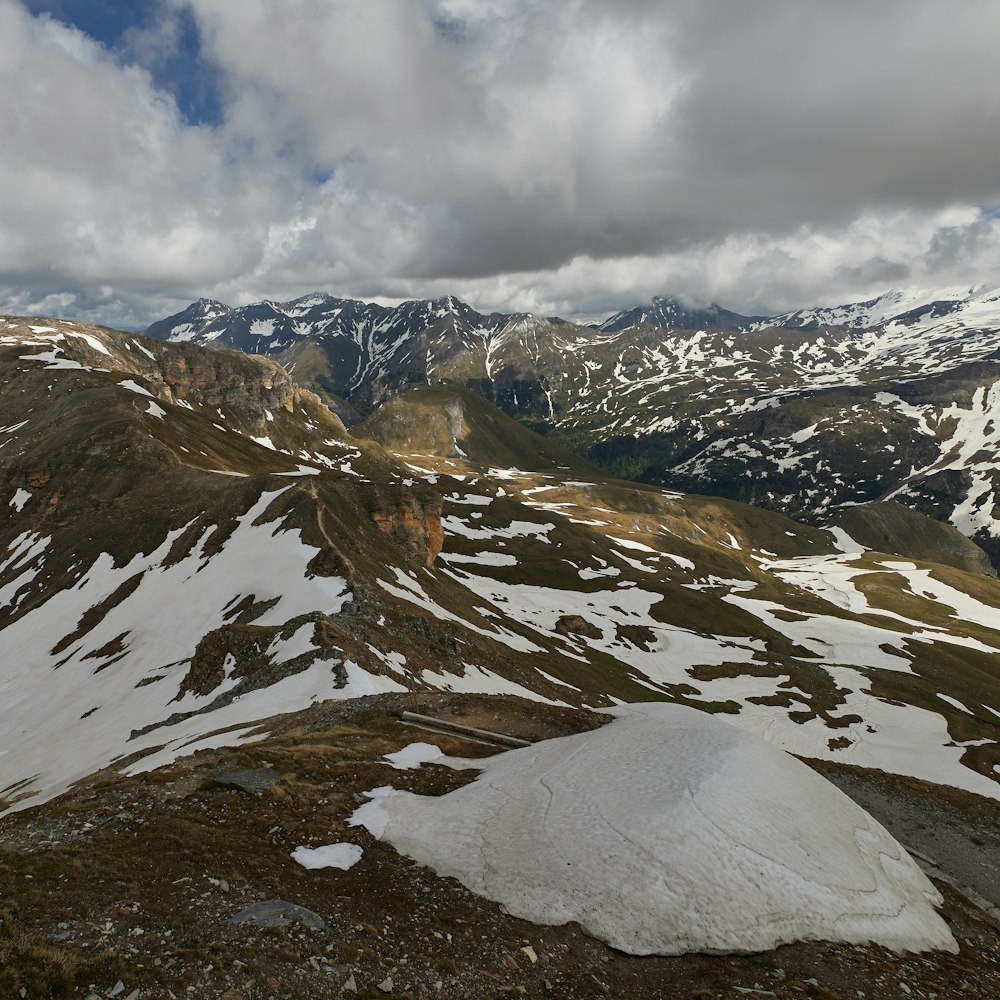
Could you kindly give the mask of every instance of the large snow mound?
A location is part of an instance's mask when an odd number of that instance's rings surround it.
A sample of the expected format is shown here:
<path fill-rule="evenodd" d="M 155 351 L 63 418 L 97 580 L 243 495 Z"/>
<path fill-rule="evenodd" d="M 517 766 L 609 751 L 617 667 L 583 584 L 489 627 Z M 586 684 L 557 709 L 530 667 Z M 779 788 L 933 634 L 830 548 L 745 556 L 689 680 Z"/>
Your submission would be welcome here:
<path fill-rule="evenodd" d="M 830 783 L 790 756 L 708 714 L 680 706 L 658 703 L 613 708 L 614 721 L 600 730 L 547 741 L 475 762 L 483 770 L 474 782 L 443 797 L 426 797 L 388 787 L 376 790 L 351 819 L 403 853 L 506 907 L 511 914 L 545 925 L 577 920 L 589 933 L 626 952 L 636 954 L 767 950 L 791 941 L 815 939 L 853 943 L 875 942 L 897 950 L 958 949 L 948 927 L 932 907 L 942 899 L 904 849 L 871 817 Z"/>

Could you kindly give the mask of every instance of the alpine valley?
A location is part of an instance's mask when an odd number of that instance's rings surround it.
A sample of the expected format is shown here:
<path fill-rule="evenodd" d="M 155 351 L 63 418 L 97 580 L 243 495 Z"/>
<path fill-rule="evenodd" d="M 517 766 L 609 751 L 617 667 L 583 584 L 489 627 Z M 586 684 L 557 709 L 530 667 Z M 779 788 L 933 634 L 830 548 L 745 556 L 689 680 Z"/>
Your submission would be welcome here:
<path fill-rule="evenodd" d="M 320 295 L 235 309 L 203 300 L 140 335 L 58 319 L 0 318 L 0 896 L 21 901 L 0 914 L 0 982 L 26 995 L 269 996 L 659 996 L 668 981 L 677 996 L 895 994 L 995 996 L 1000 978 L 996 857 L 1000 856 L 1000 461 L 1000 293 L 963 291 L 910 298 L 895 292 L 864 304 L 762 319 L 661 299 L 591 327 L 526 315 L 482 315 L 454 298 L 389 307 Z M 634 731 L 660 717 L 686 733 L 690 762 L 669 754 L 634 770 L 641 790 L 678 773 L 677 801 L 695 803 L 708 838 L 721 836 L 708 805 L 735 802 L 759 765 L 726 765 L 716 719 L 807 761 L 925 855 L 937 888 L 862 819 L 842 821 L 880 873 L 857 876 L 865 923 L 837 922 L 713 944 L 711 934 L 675 951 L 766 951 L 766 956 L 639 958 L 621 937 L 590 931 L 586 913 L 523 919 L 514 903 L 412 865 L 388 845 L 400 832 L 351 815 L 390 780 L 426 796 L 455 791 L 468 777 L 433 763 L 397 777 L 386 762 L 417 733 L 400 724 L 405 709 L 536 742 Z M 837 812 L 805 778 L 763 755 L 757 776 L 771 806 L 726 814 L 742 858 L 768 855 L 802 909 L 828 908 L 826 876 L 801 847 Z M 939 888 L 949 929 L 921 913 L 886 930 L 869 911 L 885 880 L 912 881 L 925 909 Z M 341 839 L 357 824 L 358 868 L 315 873 L 293 854 Z M 242 927 L 233 912 L 279 896 L 302 906 L 272 935 Z M 494 750 L 448 726 L 420 734 L 434 753 L 471 758 Z M 567 804 L 540 744 L 543 828 Z M 629 703 L 665 702 L 717 716 L 700 728 L 685 715 L 630 716 Z M 772 854 L 772 825 L 802 822 L 788 860 Z M 727 863 L 699 857 L 691 834 L 685 866 L 725 873 Z M 232 769 L 273 782 L 269 790 L 241 786 Z M 929 959 L 885 950 L 944 948 Z M 521 770 L 504 756 L 483 775 Z M 610 734 L 596 756 L 618 751 Z"/>

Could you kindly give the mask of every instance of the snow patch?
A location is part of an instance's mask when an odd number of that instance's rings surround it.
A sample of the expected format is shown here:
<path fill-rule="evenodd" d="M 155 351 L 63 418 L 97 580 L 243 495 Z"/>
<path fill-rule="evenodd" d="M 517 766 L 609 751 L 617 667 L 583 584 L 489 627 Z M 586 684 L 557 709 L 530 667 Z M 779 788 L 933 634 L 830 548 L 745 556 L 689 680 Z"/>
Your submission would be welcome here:
<path fill-rule="evenodd" d="M 547 925 L 579 921 L 587 932 L 630 954 L 763 951 L 799 939 L 878 944 L 898 950 L 959 949 L 946 925 L 933 909 L 942 899 L 911 858 L 878 823 L 831 784 L 794 759 L 714 717 L 677 705 L 654 703 L 608 709 L 615 721 L 596 731 L 551 740 L 475 762 L 483 771 L 476 781 L 443 797 L 426 797 L 386 787 L 368 792 L 372 799 L 354 813 L 349 824 L 363 826 L 407 856 L 505 906 L 512 915 Z"/>
<path fill-rule="evenodd" d="M 121 387 L 127 389 L 135 393 L 152 398 L 153 394 L 148 390 L 133 380 L 127 379 L 117 383 Z"/>
<path fill-rule="evenodd" d="M 19 514 L 29 499 L 31 499 L 32 494 L 19 487 L 10 501 L 9 506 L 13 507 Z"/>
<path fill-rule="evenodd" d="M 433 744 L 425 742 L 414 742 L 393 753 L 386 754 L 383 759 L 393 768 L 397 770 L 407 770 L 417 768 L 423 764 L 437 760 L 444 756 L 440 748 Z"/>
<path fill-rule="evenodd" d="M 304 868 L 312 870 L 326 868 L 336 868 L 342 870 L 348 870 L 361 860 L 364 852 L 361 847 L 352 843 L 337 843 L 314 848 L 300 846 L 291 853 L 291 857 Z"/>

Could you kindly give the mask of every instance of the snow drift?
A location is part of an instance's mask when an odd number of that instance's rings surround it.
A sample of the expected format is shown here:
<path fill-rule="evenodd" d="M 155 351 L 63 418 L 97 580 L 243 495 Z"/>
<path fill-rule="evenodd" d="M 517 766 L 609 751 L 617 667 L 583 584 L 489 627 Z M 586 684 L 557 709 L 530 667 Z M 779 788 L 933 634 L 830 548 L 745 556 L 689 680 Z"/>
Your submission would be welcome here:
<path fill-rule="evenodd" d="M 556 739 L 475 762 L 482 770 L 475 782 L 440 798 L 425 797 L 387 787 L 375 790 L 351 820 L 419 862 L 504 905 L 511 914 L 546 925 L 578 920 L 587 932 L 630 954 L 767 950 L 789 941 L 818 939 L 852 943 L 875 942 L 897 950 L 958 949 L 949 929 L 933 908 L 942 898 L 905 851 L 877 822 L 830 783 L 788 755 L 710 715 L 676 705 L 657 703 L 614 708 L 614 722 L 596 731 Z"/>

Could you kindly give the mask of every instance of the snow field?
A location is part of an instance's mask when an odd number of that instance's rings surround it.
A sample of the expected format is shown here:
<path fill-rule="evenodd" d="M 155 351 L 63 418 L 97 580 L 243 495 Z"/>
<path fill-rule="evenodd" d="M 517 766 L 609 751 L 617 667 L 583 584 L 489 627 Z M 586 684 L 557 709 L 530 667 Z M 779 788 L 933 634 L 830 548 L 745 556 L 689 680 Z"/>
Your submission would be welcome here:
<path fill-rule="evenodd" d="M 653 703 L 608 709 L 614 720 L 600 730 L 552 740 L 473 762 L 482 771 L 475 782 L 442 797 L 425 797 L 387 787 L 375 789 L 348 822 L 364 827 L 402 853 L 502 905 L 514 915 L 543 925 L 579 921 L 587 932 L 631 954 L 758 951 L 801 939 L 880 944 L 897 950 L 958 949 L 949 929 L 933 909 L 941 897 L 908 855 L 882 827 L 830 783 L 784 753 L 714 717 L 676 705 Z"/>
<path fill-rule="evenodd" d="M 887 561 L 876 567 L 855 565 L 866 550 L 841 529 L 831 531 L 839 554 L 780 559 L 751 556 L 764 571 L 830 605 L 830 614 L 800 611 L 789 617 L 784 604 L 753 597 L 754 581 L 709 579 L 723 601 L 738 607 L 813 655 L 804 661 L 824 669 L 842 690 L 833 716 L 861 715 L 863 723 L 833 728 L 818 716 L 804 723 L 794 716 L 808 709 L 813 694 L 790 684 L 788 674 L 779 671 L 763 676 L 746 673 L 707 680 L 691 676 L 696 667 L 748 667 L 766 651 L 762 641 L 751 637 L 702 634 L 658 621 L 654 610 L 664 594 L 626 581 L 629 587 L 582 592 L 499 581 L 476 569 L 494 564 L 487 539 L 476 557 L 442 558 L 454 568 L 446 572 L 495 610 L 500 626 L 504 618 L 552 639 L 559 617 L 576 613 L 601 632 L 600 638 L 571 638 L 564 653 L 571 656 L 574 642 L 585 656 L 588 647 L 607 653 L 634 670 L 633 681 L 658 692 L 666 685 L 687 684 L 698 689 L 698 700 L 737 703 L 732 723 L 797 754 L 884 769 L 1000 798 L 1000 785 L 960 762 L 965 748 L 954 743 L 945 716 L 910 705 L 893 705 L 872 695 L 866 669 L 910 673 L 913 643 L 946 643 L 994 653 L 1000 648 L 1000 612 L 937 580 L 913 564 Z M 955 632 L 872 606 L 854 581 L 868 573 L 897 572 L 915 594 L 955 609 Z M 458 686 L 451 675 L 425 675 L 425 681 L 454 690 L 475 691 L 474 679 L 484 683 L 482 690 L 495 690 L 493 681 L 466 675 Z M 998 629 L 997 648 L 957 632 L 964 621 Z M 655 638 L 643 647 L 617 640 L 619 625 L 643 625 Z M 792 705 L 761 705 L 758 700 L 792 695 Z M 621 570 L 578 570 L 586 581 Z M 625 559 L 633 569 L 649 573 L 650 565 Z M 653 560 L 635 541 L 624 547 Z M 681 585 L 698 591 L 709 585 L 698 582 Z M 867 621 L 843 614 L 872 616 Z M 620 549 L 621 538 L 609 539 Z"/>

